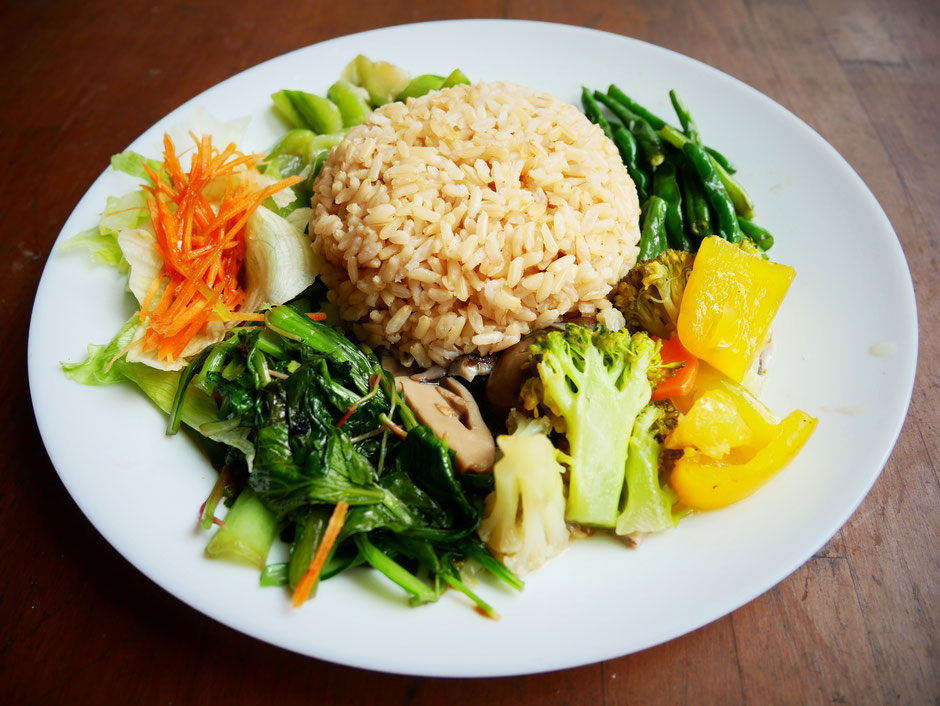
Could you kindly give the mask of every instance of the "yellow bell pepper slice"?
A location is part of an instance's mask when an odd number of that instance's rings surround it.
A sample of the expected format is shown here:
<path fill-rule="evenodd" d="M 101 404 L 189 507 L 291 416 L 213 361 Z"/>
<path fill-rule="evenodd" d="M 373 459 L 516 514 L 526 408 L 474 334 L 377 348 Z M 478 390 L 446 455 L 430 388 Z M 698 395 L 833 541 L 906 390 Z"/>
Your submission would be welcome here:
<path fill-rule="evenodd" d="M 749 445 L 754 442 L 755 434 L 738 410 L 736 401 L 728 391 L 720 389 L 712 389 L 703 393 L 664 442 L 667 449 L 681 449 L 693 447 L 712 458 L 721 458 L 729 454 L 733 448 Z"/>
<path fill-rule="evenodd" d="M 766 443 L 767 435 L 766 431 L 778 424 L 779 420 L 773 413 L 760 399 L 741 384 L 736 383 L 707 363 L 700 362 L 699 370 L 691 393 L 687 396 L 672 398 L 673 404 L 684 414 L 688 414 L 694 403 L 704 395 L 715 390 L 720 390 L 734 400 L 736 409 L 746 425 L 758 436 L 761 443 Z"/>
<path fill-rule="evenodd" d="M 693 448 L 687 448 L 681 458 L 677 460 L 670 477 L 670 484 L 677 494 L 679 502 L 691 508 L 703 510 L 716 509 L 730 505 L 749 496 L 789 462 L 802 448 L 817 425 L 817 419 L 797 409 L 773 428 L 774 432 L 769 441 L 751 454 L 752 450 L 745 447 L 734 449 L 721 459 L 714 459 Z"/>
<path fill-rule="evenodd" d="M 677 322 L 678 335 L 682 343 L 692 354 L 709 363 L 736 382 L 741 382 L 756 356 L 767 340 L 770 326 L 795 275 L 795 270 L 791 267 L 765 260 L 717 236 L 704 238 L 696 256 L 692 271 L 683 294 Z"/>

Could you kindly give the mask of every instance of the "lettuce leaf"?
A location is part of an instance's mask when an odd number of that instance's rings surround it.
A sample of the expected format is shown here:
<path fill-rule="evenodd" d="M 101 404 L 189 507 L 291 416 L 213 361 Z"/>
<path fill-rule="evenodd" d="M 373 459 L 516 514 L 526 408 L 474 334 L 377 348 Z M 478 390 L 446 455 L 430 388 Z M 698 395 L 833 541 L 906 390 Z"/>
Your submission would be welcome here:
<path fill-rule="evenodd" d="M 159 173 L 162 166 L 162 162 L 154 159 L 148 158 L 132 150 L 127 150 L 111 156 L 111 165 L 114 170 L 122 172 L 134 177 L 146 180 L 148 184 L 153 185 L 152 181 L 149 177 L 143 165 L 145 163 L 155 172 Z"/>
<path fill-rule="evenodd" d="M 59 246 L 62 251 L 85 250 L 91 255 L 93 261 L 117 268 L 119 272 L 129 272 L 129 267 L 118 241 L 118 235 L 122 230 L 138 228 L 149 223 L 145 192 L 138 190 L 119 197 L 108 197 L 104 211 L 97 226 L 82 232 L 66 241 Z"/>
<path fill-rule="evenodd" d="M 139 319 L 135 313 L 126 323 L 111 342 L 106 345 L 88 345 L 88 357 L 80 363 L 61 363 L 66 376 L 73 381 L 88 385 L 108 385 L 123 382 L 131 382 L 141 389 L 156 406 L 166 413 L 171 409 L 180 378 L 180 372 L 160 370 L 139 362 L 128 362 L 123 354 L 129 345 L 134 341 L 140 327 Z M 214 400 L 191 385 L 183 401 L 182 422 L 210 439 L 233 446 L 244 453 L 250 470 L 254 457 L 254 446 L 248 440 L 248 429 L 240 426 L 220 425 L 220 412 Z"/>
<path fill-rule="evenodd" d="M 262 206 L 258 208 L 248 221 L 245 268 L 247 291 L 243 309 L 254 311 L 284 303 L 302 292 L 314 282 L 317 273 L 313 253 L 309 239 L 302 230 L 291 222 Z"/>

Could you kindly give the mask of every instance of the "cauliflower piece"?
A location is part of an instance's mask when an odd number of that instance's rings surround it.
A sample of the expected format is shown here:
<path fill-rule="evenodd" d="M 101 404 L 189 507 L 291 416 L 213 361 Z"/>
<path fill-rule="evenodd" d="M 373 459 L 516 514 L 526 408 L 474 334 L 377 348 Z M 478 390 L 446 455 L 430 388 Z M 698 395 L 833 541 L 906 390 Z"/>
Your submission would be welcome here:
<path fill-rule="evenodd" d="M 562 477 L 564 470 L 556 458 L 556 451 L 547 435 L 551 425 L 543 418 L 517 424 L 514 434 L 498 436 L 497 443 L 503 455 L 493 468 L 495 491 L 487 497 L 485 514 L 479 529 L 480 536 L 507 567 L 521 576 L 533 571 L 567 547 L 569 535 L 565 522 L 565 498 Z"/>

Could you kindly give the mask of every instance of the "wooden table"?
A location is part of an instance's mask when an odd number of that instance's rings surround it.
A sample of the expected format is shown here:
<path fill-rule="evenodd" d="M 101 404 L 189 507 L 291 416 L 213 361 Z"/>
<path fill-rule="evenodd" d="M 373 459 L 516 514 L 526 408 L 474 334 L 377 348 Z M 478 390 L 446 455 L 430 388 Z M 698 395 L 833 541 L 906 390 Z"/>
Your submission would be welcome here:
<path fill-rule="evenodd" d="M 4 452 L 0 490 L 0 700 L 9 703 L 387 703 L 391 704 L 486 703 L 936 703 L 940 696 L 938 556 L 940 369 L 940 256 L 940 4 L 930 0 L 759 0 L 541 3 L 537 10 L 518 0 L 325 3 L 124 1 L 117 10 L 101 0 L 86 2 L 5 3 L 0 11 L 2 65 L 2 263 L 0 321 L 6 338 L 0 375 L 7 408 L 0 430 Z M 754 86 L 796 113 L 838 149 L 865 180 L 885 209 L 907 254 L 919 298 L 921 339 L 919 374 L 907 423 L 886 469 L 861 507 L 828 545 L 782 583 L 741 609 L 687 636 L 641 653 L 586 667 L 546 675 L 474 681 L 397 677 L 341 667 L 294 655 L 243 636 L 196 613 L 144 578 L 101 538 L 70 499 L 49 463 L 32 418 L 24 364 L 29 306 L 50 249 L 69 212 L 112 155 L 181 102 L 242 69 L 295 48 L 344 34 L 392 24 L 459 17 L 529 18 L 595 27 L 662 45 L 706 62 Z"/>

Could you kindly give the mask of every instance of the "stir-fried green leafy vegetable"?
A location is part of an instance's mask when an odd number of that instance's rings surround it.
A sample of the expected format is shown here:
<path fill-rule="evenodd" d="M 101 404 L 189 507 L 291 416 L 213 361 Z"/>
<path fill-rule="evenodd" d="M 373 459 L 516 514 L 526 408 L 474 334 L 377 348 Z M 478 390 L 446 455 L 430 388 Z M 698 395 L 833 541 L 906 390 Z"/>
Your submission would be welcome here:
<path fill-rule="evenodd" d="M 358 347 L 335 329 L 306 317 L 286 304 L 269 310 L 265 326 L 243 327 L 234 331 L 190 370 L 196 382 L 181 400 L 207 389 L 219 399 L 219 422 L 243 430 L 254 451 L 252 471 L 244 476 L 248 487 L 294 538 L 291 574 L 296 578 L 303 563 L 293 557 L 310 556 L 317 527 L 329 507 L 343 501 L 349 505 L 335 554 L 343 557 L 347 567 L 367 562 L 409 591 L 418 603 L 437 597 L 445 586 L 455 586 L 489 610 L 462 582 L 456 567 L 472 555 L 468 545 L 480 542 L 475 537 L 488 484 L 455 473 L 451 453 L 429 428 L 418 424 L 373 353 Z M 417 567 L 435 577 L 431 587 L 418 591 Z M 227 459 L 230 466 L 246 466 L 234 448 Z"/>
<path fill-rule="evenodd" d="M 436 600 L 447 587 L 454 587 L 473 599 L 484 613 L 493 616 L 493 609 L 463 583 L 458 568 L 471 557 L 508 584 L 521 587 L 519 580 L 491 556 L 476 534 L 486 494 L 492 490 L 491 478 L 456 474 L 450 449 L 427 427 L 419 425 L 374 355 L 328 325 L 309 319 L 292 306 L 282 305 L 268 311 L 265 324 L 235 328 L 222 342 L 210 347 L 183 372 L 160 371 L 139 363 L 129 363 L 120 355 L 135 330 L 133 319 L 107 347 L 92 347 L 86 362 L 64 366 L 70 378 L 88 384 L 135 383 L 171 417 L 223 447 L 213 449 L 241 492 L 207 548 L 207 555 L 261 567 L 278 532 L 291 540 L 290 568 L 266 567 L 265 583 L 287 583 L 295 587 L 322 539 L 324 519 L 340 501 L 351 506 L 322 578 L 363 563 L 370 564 L 408 591 L 416 604 Z"/>

